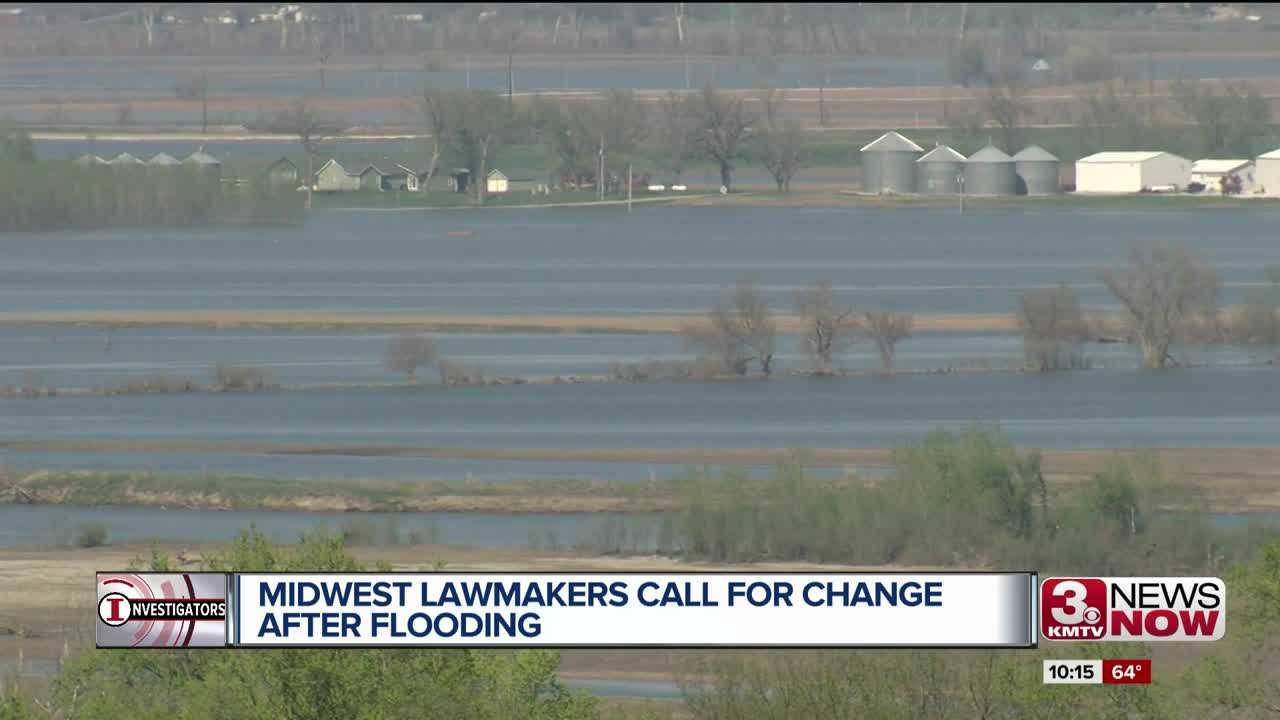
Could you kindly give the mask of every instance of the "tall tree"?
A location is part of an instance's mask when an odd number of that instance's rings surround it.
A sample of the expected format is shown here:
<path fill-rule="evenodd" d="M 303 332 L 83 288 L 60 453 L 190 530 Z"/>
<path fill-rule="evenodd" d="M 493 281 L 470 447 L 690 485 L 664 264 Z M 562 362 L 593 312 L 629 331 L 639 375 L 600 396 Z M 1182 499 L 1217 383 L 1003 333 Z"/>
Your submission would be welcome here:
<path fill-rule="evenodd" d="M 1185 246 L 1156 241 L 1147 245 L 1132 245 L 1128 261 L 1099 268 L 1098 272 L 1105 286 L 1120 303 L 1142 348 L 1144 367 L 1151 369 L 1164 368 L 1170 360 L 1169 348 L 1196 316 L 1213 316 L 1216 312 L 1219 283 L 1215 269 Z"/>
<path fill-rule="evenodd" d="M 458 118 L 458 97 L 455 91 L 442 88 L 435 88 L 425 84 L 411 98 L 411 104 L 421 127 L 430 135 L 431 155 L 422 190 L 427 193 L 430 189 L 430 184 L 438 168 L 439 161 L 452 132 L 454 120 Z"/>
<path fill-rule="evenodd" d="M 451 134 L 453 149 L 460 155 L 461 161 L 470 173 L 473 190 L 477 204 L 485 204 L 487 194 L 487 176 L 490 165 L 503 145 L 514 136 L 513 119 L 508 112 L 505 99 L 493 91 L 461 91 L 456 95 L 457 120 L 453 125 Z"/>
<path fill-rule="evenodd" d="M 297 136 L 305 154 L 306 190 L 305 207 L 309 209 L 312 205 L 312 193 L 315 181 L 314 172 L 314 160 L 323 142 L 341 133 L 344 126 L 337 120 L 329 117 L 322 113 L 307 97 L 294 99 L 288 108 L 275 116 L 269 126 L 272 131 Z"/>
<path fill-rule="evenodd" d="M 745 143 L 751 132 L 755 120 L 745 106 L 745 98 L 724 93 L 708 83 L 700 93 L 698 106 L 701 119 L 698 138 L 703 153 L 718 165 L 723 188 L 732 190 L 732 172 L 735 163 L 741 159 Z"/>
<path fill-rule="evenodd" d="M 692 98 L 669 91 L 660 102 L 656 142 L 666 170 L 670 172 L 672 183 L 678 182 L 689 161 L 695 156 L 699 148 L 700 120 L 697 107 Z"/>
<path fill-rule="evenodd" d="M 783 93 L 770 88 L 761 92 L 761 102 L 765 110 L 765 121 L 763 129 L 755 137 L 756 155 L 774 179 L 780 192 L 789 192 L 791 180 L 802 161 L 803 134 L 798 123 L 793 119 L 783 119 L 779 114 L 785 99 Z"/>

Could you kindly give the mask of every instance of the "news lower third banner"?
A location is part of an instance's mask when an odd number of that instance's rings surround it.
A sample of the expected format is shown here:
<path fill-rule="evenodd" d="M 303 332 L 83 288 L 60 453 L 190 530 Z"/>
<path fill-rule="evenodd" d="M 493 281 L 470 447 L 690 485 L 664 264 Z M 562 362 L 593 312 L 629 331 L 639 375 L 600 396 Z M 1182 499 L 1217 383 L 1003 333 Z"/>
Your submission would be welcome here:
<path fill-rule="evenodd" d="M 1038 582 L 1035 573 L 474 573 L 436 572 L 428 573 L 384 573 L 178 574 L 98 573 L 98 647 L 747 647 L 1035 647 L 1038 640 Z"/>

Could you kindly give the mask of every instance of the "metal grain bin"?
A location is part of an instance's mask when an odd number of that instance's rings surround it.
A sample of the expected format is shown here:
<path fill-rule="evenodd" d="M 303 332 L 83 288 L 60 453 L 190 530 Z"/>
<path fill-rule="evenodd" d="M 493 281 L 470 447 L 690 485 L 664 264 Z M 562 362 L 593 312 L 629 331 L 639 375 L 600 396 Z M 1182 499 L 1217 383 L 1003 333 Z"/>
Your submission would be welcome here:
<path fill-rule="evenodd" d="M 1016 182 L 1015 165 L 1013 158 L 994 146 L 988 145 L 968 158 L 965 163 L 963 193 L 970 195 L 1015 195 Z"/>
<path fill-rule="evenodd" d="M 891 131 L 861 149 L 863 164 L 863 187 L 865 192 L 880 193 L 911 193 L 916 191 L 916 161 L 923 152 L 919 146 L 899 133 Z"/>
<path fill-rule="evenodd" d="M 916 161 L 918 193 L 934 195 L 955 194 L 960 193 L 960 179 L 964 171 L 965 158 L 962 154 L 945 145 L 939 145 Z"/>
<path fill-rule="evenodd" d="M 1019 194 L 1036 195 L 1052 195 L 1060 192 L 1059 174 L 1060 160 L 1041 147 L 1032 145 L 1013 156 L 1017 178 L 1017 189 Z"/>

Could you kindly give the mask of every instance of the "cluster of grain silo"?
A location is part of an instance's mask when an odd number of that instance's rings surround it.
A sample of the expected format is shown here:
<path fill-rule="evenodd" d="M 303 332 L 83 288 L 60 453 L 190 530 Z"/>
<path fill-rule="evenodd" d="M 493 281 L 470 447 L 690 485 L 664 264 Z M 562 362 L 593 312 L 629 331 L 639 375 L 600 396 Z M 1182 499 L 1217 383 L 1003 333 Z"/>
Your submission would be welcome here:
<path fill-rule="evenodd" d="M 927 154 L 914 142 L 897 132 L 890 131 L 863 148 L 863 191 L 880 194 L 915 193 L 934 195 L 963 194 L 982 195 L 1046 195 L 1059 193 L 1059 160 L 1039 146 L 1029 146 L 1013 157 L 990 144 L 967 158 L 952 148 L 939 144 Z"/>
<path fill-rule="evenodd" d="M 122 152 L 110 160 L 91 154 L 80 155 L 73 163 L 82 166 L 92 166 L 97 165 L 110 166 L 115 168 L 136 167 L 163 168 L 176 168 L 184 166 L 191 166 L 202 172 L 215 176 L 221 175 L 221 162 L 212 156 L 202 151 L 197 151 L 181 161 L 169 154 L 162 152 L 145 161 L 127 152 Z"/>

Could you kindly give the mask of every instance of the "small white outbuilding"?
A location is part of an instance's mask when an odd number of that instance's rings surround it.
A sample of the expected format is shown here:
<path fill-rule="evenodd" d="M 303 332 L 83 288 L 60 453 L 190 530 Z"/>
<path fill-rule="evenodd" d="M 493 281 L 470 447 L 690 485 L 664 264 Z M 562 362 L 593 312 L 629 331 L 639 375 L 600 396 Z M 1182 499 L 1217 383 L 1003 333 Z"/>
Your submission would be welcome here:
<path fill-rule="evenodd" d="M 1255 182 L 1257 191 L 1264 194 L 1274 196 L 1280 196 L 1280 148 L 1259 156 L 1255 164 Z"/>
<path fill-rule="evenodd" d="M 1159 151 L 1143 152 L 1099 152 L 1076 161 L 1076 193 L 1135 193 L 1154 188 L 1172 187 L 1183 191 L 1190 182 L 1191 162 L 1175 154 Z"/>
<path fill-rule="evenodd" d="M 1252 194 L 1255 186 L 1255 169 L 1253 161 L 1245 159 L 1203 159 L 1192 163 L 1191 182 L 1204 184 L 1204 193 L 1221 193 L 1223 179 L 1234 176 L 1239 178 L 1241 183 L 1241 194 Z"/>

